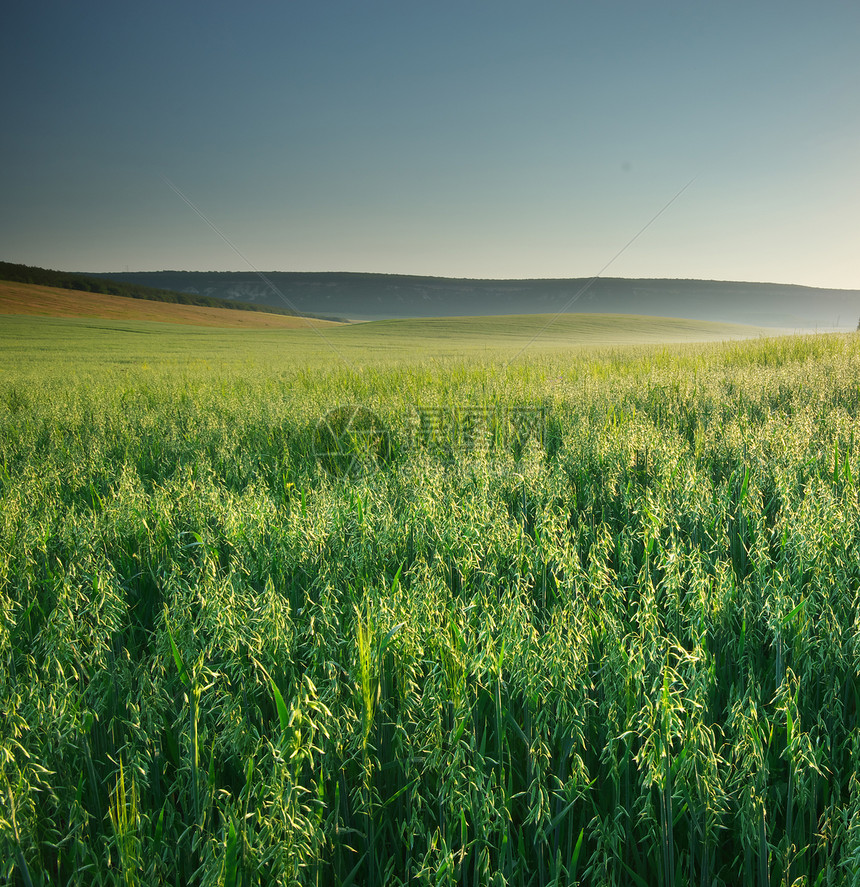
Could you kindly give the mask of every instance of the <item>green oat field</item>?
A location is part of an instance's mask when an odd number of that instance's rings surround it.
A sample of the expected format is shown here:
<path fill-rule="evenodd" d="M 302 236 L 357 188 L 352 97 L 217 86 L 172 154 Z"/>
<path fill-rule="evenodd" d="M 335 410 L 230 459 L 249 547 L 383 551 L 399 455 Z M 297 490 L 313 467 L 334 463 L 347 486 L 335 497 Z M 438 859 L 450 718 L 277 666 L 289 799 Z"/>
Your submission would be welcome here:
<path fill-rule="evenodd" d="M 594 885 L 805 885 L 853 885 L 860 874 L 860 335 L 753 337 L 757 331 L 677 320 L 577 317 L 391 322 L 302 331 L 207 330 L 137 321 L 4 317 L 0 326 L 0 882 L 18 885 Z"/>

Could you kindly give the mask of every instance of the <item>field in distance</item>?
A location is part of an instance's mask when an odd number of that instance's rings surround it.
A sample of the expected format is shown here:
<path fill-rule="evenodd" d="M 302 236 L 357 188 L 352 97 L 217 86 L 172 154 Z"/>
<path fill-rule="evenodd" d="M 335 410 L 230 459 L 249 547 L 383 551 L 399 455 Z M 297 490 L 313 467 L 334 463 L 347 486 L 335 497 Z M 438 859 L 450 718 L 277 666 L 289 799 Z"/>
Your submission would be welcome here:
<path fill-rule="evenodd" d="M 483 344 L 489 347 L 536 345 L 547 346 L 638 344 L 717 341 L 772 336 L 780 331 L 749 325 L 627 314 L 609 314 L 566 313 L 561 315 L 540 314 L 380 320 L 346 327 L 337 331 L 335 341 L 362 340 L 370 344 L 399 339 L 408 342 L 468 343 Z"/>
<path fill-rule="evenodd" d="M 664 321 L 568 316 L 552 327 L 560 346 L 526 346 L 547 319 L 399 322 L 300 330 L 238 330 L 91 318 L 7 317 L 0 321 L 0 792 L 0 884 L 361 884 L 367 887 L 462 884 L 607 887 L 618 885 L 826 885 L 859 883 L 860 733 L 860 333 L 671 344 L 599 344 L 606 331 L 657 332 Z"/>
<path fill-rule="evenodd" d="M 163 323 L 239 329 L 291 329 L 306 328 L 310 325 L 319 326 L 337 326 L 334 322 L 291 316 L 161 302 L 6 281 L 0 281 L 0 315 L 14 315 L 56 317 L 89 317 L 120 321 L 149 321 Z"/>
<path fill-rule="evenodd" d="M 62 358 L 67 364 L 97 366 L 169 363 L 173 365 L 201 360 L 214 361 L 222 365 L 255 362 L 268 366 L 299 364 L 306 367 L 339 364 L 345 367 L 404 360 L 493 355 L 507 360 L 547 350 L 722 341 L 773 336 L 777 331 L 751 326 L 658 317 L 582 314 L 403 319 L 347 324 L 261 313 L 170 304 L 0 281 L 0 341 L 4 357 L 18 367 L 39 367 L 48 358 Z"/>

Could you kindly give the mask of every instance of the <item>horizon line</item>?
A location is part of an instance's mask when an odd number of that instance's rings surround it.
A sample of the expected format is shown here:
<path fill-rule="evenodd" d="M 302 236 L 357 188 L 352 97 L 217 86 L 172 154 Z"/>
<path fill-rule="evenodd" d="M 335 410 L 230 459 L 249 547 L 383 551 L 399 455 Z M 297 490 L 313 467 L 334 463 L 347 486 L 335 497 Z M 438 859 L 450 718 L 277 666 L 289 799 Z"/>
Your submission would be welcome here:
<path fill-rule="evenodd" d="M 272 269 L 263 273 L 270 274 L 320 275 L 337 275 L 389 277 L 427 278 L 436 280 L 496 283 L 560 282 L 589 280 L 648 281 L 715 283 L 792 287 L 860 293 L 860 287 L 835 286 L 767 280 L 756 280 L 729 278 L 650 276 L 646 277 L 607 276 L 533 277 L 470 277 L 404 272 L 332 270 L 295 270 Z M 165 268 L 148 270 L 88 271 L 78 271 L 66 270 L 60 273 L 71 273 L 85 275 L 114 275 L 171 273 L 186 274 L 252 275 L 256 273 L 248 270 L 176 269 Z"/>

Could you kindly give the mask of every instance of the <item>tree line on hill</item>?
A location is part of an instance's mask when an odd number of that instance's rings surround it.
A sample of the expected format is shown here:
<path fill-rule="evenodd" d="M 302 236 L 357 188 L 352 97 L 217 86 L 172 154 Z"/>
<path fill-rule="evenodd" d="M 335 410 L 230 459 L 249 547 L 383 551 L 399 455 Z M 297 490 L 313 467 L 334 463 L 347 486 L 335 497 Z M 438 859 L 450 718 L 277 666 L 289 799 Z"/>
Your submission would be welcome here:
<path fill-rule="evenodd" d="M 74 273 L 65 272 L 0 261 L 0 280 L 130 298 L 176 304 L 289 315 L 296 315 L 294 311 L 270 305 L 258 305 L 245 302 L 151 287 L 143 285 Z"/>

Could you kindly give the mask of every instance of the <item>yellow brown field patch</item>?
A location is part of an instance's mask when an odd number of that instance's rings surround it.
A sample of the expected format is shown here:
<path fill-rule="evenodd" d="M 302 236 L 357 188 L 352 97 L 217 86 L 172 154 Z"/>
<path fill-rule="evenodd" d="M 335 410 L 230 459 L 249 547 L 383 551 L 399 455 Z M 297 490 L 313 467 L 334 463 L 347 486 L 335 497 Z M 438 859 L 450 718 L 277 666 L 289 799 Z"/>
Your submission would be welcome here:
<path fill-rule="evenodd" d="M 111 320 L 151 321 L 198 326 L 243 329 L 306 329 L 312 327 L 339 326 L 335 322 L 261 312 L 176 304 L 64 289 L 6 281 L 0 281 L 0 315 L 25 315 L 55 317 L 95 317 Z"/>

